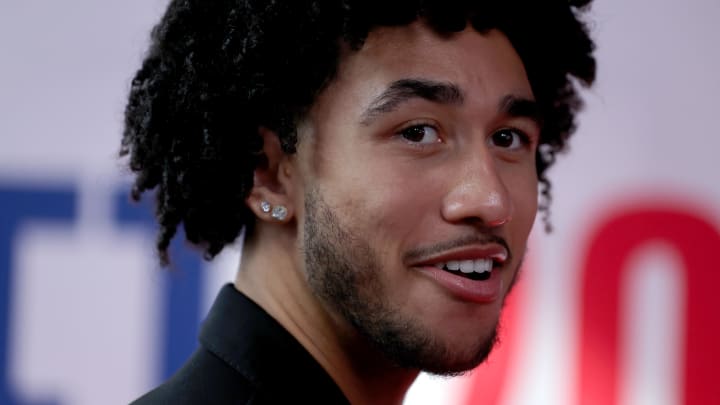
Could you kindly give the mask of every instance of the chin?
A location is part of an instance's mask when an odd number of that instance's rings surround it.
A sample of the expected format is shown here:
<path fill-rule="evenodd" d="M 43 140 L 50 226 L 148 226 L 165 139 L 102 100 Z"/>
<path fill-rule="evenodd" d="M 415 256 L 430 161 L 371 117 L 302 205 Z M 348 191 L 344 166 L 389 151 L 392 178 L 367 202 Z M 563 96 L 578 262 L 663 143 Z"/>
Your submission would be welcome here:
<path fill-rule="evenodd" d="M 422 328 L 415 324 L 409 327 L 408 323 L 404 329 L 385 329 L 384 333 L 378 334 L 378 330 L 366 335 L 378 349 L 399 366 L 405 368 L 423 371 L 433 374 L 445 376 L 453 376 L 460 375 L 473 369 L 486 360 L 493 348 L 497 342 L 497 324 L 489 332 L 469 331 L 460 332 L 464 338 L 460 339 L 446 336 L 440 336 L 432 333 L 432 328 Z M 472 335 L 475 339 L 468 339 Z"/>
<path fill-rule="evenodd" d="M 443 356 L 439 356 L 426 363 L 419 368 L 424 371 L 432 374 L 444 376 L 458 376 L 472 370 L 485 361 L 488 357 L 498 341 L 496 331 L 494 330 L 490 335 L 479 339 L 463 348 L 457 346 L 453 344 L 443 350 Z M 432 359 L 428 358 L 426 360 Z"/>

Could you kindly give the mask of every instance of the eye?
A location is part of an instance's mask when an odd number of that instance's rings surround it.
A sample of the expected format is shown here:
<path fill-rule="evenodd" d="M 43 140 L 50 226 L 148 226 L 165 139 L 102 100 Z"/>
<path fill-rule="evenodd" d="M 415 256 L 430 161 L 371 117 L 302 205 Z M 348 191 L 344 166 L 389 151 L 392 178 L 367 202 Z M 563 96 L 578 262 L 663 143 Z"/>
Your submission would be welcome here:
<path fill-rule="evenodd" d="M 528 136 L 524 133 L 518 130 L 506 128 L 493 133 L 490 139 L 493 145 L 504 149 L 515 150 L 527 145 L 530 141 Z"/>
<path fill-rule="evenodd" d="M 427 125 L 414 125 L 401 130 L 397 134 L 410 143 L 425 145 L 441 142 L 441 139 L 437 130 L 433 126 Z"/>

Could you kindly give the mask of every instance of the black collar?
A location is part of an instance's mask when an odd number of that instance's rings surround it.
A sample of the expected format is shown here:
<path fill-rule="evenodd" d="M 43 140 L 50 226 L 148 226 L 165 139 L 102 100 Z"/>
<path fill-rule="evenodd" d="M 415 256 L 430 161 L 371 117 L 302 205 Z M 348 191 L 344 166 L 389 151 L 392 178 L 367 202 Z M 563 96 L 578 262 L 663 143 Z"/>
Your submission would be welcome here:
<path fill-rule="evenodd" d="M 254 302 L 234 288 L 232 284 L 227 284 L 221 290 L 212 307 L 200 333 L 200 342 L 209 351 L 217 356 L 252 383 L 262 395 L 275 400 L 287 398 L 295 402 L 305 399 L 312 399 L 313 403 L 342 404 L 349 403 L 334 381 L 309 353 L 273 318 Z"/>

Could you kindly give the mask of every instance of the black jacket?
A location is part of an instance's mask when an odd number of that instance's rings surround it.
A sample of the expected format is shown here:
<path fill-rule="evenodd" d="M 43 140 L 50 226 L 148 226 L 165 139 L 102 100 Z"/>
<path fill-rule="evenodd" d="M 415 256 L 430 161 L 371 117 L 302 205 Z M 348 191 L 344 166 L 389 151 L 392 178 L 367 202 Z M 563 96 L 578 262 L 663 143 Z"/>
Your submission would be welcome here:
<path fill-rule="evenodd" d="M 174 376 L 162 385 L 135 401 L 132 405 L 181 404 L 292 404 L 348 404 L 347 399 L 328 374 L 302 346 L 276 321 L 261 308 L 229 284 L 222 288 L 200 332 L 200 347 Z"/>

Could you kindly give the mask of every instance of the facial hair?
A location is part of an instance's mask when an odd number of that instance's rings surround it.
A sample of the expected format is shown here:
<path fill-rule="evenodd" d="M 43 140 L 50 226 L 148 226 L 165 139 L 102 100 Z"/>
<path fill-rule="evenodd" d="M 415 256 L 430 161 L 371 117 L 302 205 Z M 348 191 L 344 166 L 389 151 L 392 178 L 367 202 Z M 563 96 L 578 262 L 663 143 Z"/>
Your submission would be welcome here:
<path fill-rule="evenodd" d="M 319 191 L 309 190 L 305 197 L 305 219 L 303 237 L 306 275 L 310 289 L 330 310 L 338 313 L 376 348 L 397 365 L 404 368 L 421 370 L 440 375 L 458 375 L 475 367 L 487 358 L 497 340 L 497 326 L 485 336 L 479 336 L 476 344 L 472 347 L 452 347 L 434 336 L 433 331 L 424 324 L 423 320 L 403 312 L 401 308 L 389 301 L 387 288 L 382 282 L 383 269 L 378 255 L 361 233 L 341 223 L 340 219 L 322 199 Z"/>

